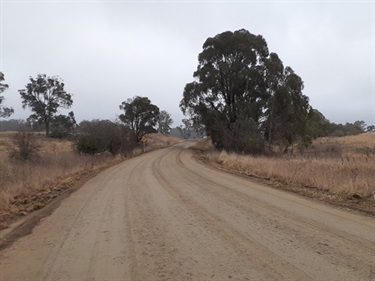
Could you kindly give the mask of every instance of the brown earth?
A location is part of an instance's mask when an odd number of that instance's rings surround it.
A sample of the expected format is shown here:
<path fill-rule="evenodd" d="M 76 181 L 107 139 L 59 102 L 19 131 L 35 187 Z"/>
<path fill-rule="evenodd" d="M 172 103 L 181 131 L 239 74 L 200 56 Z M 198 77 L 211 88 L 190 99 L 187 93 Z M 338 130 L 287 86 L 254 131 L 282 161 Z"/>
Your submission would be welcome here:
<path fill-rule="evenodd" d="M 53 209 L 52 205 L 35 213 L 41 217 L 44 212 L 52 214 L 40 220 L 34 229 L 20 225 L 16 228 L 0 232 L 0 280 L 321 280 L 375 280 L 375 219 L 337 209 L 236 176 L 212 169 L 196 161 L 188 147 L 192 144 L 186 142 L 179 145 L 145 154 L 108 169 L 89 181 Z M 20 239 L 21 234 L 28 234 Z"/>

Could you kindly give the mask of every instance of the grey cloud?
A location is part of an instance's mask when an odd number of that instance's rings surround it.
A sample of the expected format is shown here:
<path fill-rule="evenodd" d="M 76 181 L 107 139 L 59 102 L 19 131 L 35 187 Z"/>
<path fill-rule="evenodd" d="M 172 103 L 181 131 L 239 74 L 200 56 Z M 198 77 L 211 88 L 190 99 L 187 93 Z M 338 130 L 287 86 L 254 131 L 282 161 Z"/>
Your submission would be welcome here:
<path fill-rule="evenodd" d="M 374 116 L 374 14 L 372 4 L 364 2 L 359 3 L 287 2 L 273 3 L 251 2 L 213 2 L 208 3 L 188 2 L 63 2 L 13 2 L 7 1 L 2 3 L 2 45 L 1 70 L 11 88 L 5 93 L 7 105 L 15 107 L 14 118 L 25 118 L 29 113 L 22 110 L 17 90 L 24 87 L 29 77 L 42 73 L 58 75 L 64 79 L 68 90 L 74 95 L 74 110 L 78 120 L 97 118 L 113 119 L 119 114 L 118 105 L 124 100 L 135 95 L 148 96 L 152 102 L 171 113 L 177 126 L 183 117 L 178 107 L 185 84 L 193 80 L 192 74 L 197 67 L 197 57 L 206 38 L 227 30 L 247 29 L 254 34 L 262 34 L 267 41 L 270 51 L 278 53 L 285 65 L 291 66 L 305 81 L 305 93 L 309 96 L 311 104 L 334 122 L 353 122 L 361 118 L 368 123 L 375 123 Z"/>

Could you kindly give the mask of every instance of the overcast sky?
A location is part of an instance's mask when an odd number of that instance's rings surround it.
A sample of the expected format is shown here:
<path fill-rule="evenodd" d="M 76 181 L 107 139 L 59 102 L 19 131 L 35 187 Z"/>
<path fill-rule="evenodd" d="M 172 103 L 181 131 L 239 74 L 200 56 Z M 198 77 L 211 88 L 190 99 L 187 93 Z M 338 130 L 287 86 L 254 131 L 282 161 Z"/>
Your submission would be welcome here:
<path fill-rule="evenodd" d="M 4 105 L 13 107 L 15 111 L 11 118 L 28 118 L 30 111 L 22 109 L 20 96 L 18 90 L 24 88 L 30 77 L 41 73 L 62 78 L 69 93 L 73 94 L 73 108 L 78 122 L 84 119 L 115 119 L 120 113 L 119 106 L 121 102 L 136 95 L 146 96 L 161 109 L 171 113 L 175 126 L 179 125 L 183 116 L 178 106 L 182 96 L 185 84 L 191 82 L 198 63 L 197 58 L 206 39 L 228 30 L 233 31 L 243 28 L 254 34 L 260 34 L 266 39 L 270 52 L 276 52 L 286 66 L 291 66 L 304 82 L 304 94 L 309 97 L 311 105 L 319 110 L 332 122 L 341 123 L 363 120 L 368 124 L 375 124 L 375 1 L 169 1 L 22 1 L 0 0 L 1 16 L 0 69 L 10 87 L 4 94 L 6 99 Z"/>

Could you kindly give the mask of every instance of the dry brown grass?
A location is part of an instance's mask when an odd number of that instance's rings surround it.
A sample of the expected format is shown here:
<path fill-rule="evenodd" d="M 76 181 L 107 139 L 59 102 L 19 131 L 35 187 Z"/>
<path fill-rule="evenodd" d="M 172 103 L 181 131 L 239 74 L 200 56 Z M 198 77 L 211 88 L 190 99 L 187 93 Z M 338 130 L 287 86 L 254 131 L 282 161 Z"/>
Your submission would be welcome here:
<path fill-rule="evenodd" d="M 353 197 L 371 198 L 375 199 L 375 134 L 362 134 L 362 135 L 338 138 L 322 138 L 315 141 L 312 147 L 306 152 L 296 155 L 290 156 L 264 157 L 255 157 L 223 152 L 216 152 L 211 150 L 207 155 L 208 161 L 237 172 L 256 177 L 279 182 L 286 185 L 290 185 L 302 187 L 310 187 L 333 194 L 343 195 L 348 198 Z M 207 141 L 201 148 L 208 149 Z"/>
<path fill-rule="evenodd" d="M 38 141 L 40 145 L 39 158 L 32 161 L 25 162 L 19 161 L 11 161 L 9 157 L 9 151 L 13 143 L 12 138 L 16 132 L 7 132 L 5 133 L 0 133 L 0 227 L 1 230 L 2 215 L 8 212 L 19 213 L 26 213 L 42 207 L 58 195 L 64 190 L 74 185 L 74 183 L 84 177 L 108 166 L 121 161 L 120 156 L 114 158 L 109 154 L 105 153 L 95 156 L 75 154 L 73 146 L 71 141 L 46 138 L 43 134 L 38 134 Z M 156 134 L 147 136 L 147 150 L 153 150 L 180 142 L 180 139 Z M 134 154 L 135 156 L 141 153 L 141 149 L 137 148 Z"/>
<path fill-rule="evenodd" d="M 146 146 L 148 150 L 153 150 L 161 148 L 166 147 L 182 142 L 183 140 L 179 138 L 171 136 L 167 136 L 162 134 L 149 134 L 146 136 L 146 140 L 147 138 Z"/>
<path fill-rule="evenodd" d="M 167 147 L 177 144 L 183 141 L 183 139 L 171 136 L 170 136 L 157 133 L 155 134 L 149 134 L 145 136 L 146 140 L 144 147 L 142 142 L 134 148 L 132 152 L 132 157 L 137 156 L 143 153 L 144 152 L 148 152 Z"/>
<path fill-rule="evenodd" d="M 327 145 L 332 145 L 339 146 L 342 148 L 349 149 L 347 150 L 363 147 L 370 147 L 374 148 L 375 146 L 375 134 L 367 133 L 364 134 L 356 135 L 352 136 L 338 137 L 334 137 L 336 138 L 330 137 L 318 138 L 318 139 L 314 141 L 314 145 L 322 146 Z"/>
<path fill-rule="evenodd" d="M 48 139 L 42 135 L 38 135 L 38 141 L 40 145 L 39 158 L 32 161 L 12 161 L 9 157 L 9 150 L 12 146 L 12 137 L 14 133 L 0 133 L 0 210 L 8 208 L 12 205 L 14 199 L 20 196 L 26 196 L 41 192 L 48 192 L 67 187 L 80 177 L 80 174 L 100 167 L 107 164 L 114 159 L 108 155 L 93 156 L 79 155 L 73 151 L 72 142 L 65 140 Z"/>

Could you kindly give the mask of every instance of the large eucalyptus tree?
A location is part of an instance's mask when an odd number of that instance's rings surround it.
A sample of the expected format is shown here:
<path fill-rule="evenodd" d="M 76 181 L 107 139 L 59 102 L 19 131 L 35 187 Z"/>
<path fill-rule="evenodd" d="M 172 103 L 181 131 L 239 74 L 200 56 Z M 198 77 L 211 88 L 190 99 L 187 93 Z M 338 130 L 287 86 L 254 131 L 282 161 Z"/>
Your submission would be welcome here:
<path fill-rule="evenodd" d="M 303 82 L 289 67 L 284 68 L 283 63 L 275 53 L 270 53 L 265 39 L 260 35 L 254 35 L 244 29 L 235 32 L 227 31 L 207 39 L 203 45 L 203 50 L 198 57 L 198 66 L 193 75 L 195 81 L 186 84 L 180 106 L 184 114 L 194 122 L 203 124 L 208 134 L 217 148 L 252 153 L 263 152 L 265 141 L 273 142 L 280 138 L 284 138 L 287 142 L 295 140 L 297 135 L 303 134 L 303 129 L 309 106 L 307 97 L 302 94 Z M 283 126 L 294 136 L 282 134 Z"/>

